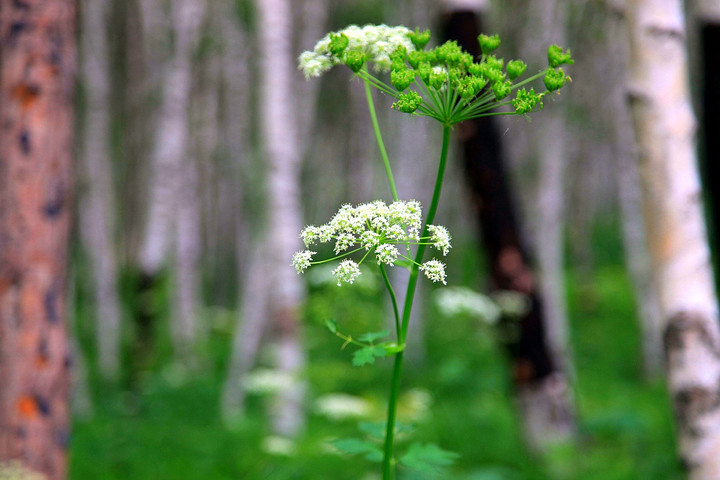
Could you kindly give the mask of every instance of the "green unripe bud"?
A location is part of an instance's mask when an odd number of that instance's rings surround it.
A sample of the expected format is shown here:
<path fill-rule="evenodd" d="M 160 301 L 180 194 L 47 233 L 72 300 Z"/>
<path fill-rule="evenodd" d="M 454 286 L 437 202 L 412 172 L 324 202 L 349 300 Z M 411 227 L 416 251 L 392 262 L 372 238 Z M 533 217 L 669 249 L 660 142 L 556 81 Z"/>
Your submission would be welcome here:
<path fill-rule="evenodd" d="M 346 51 L 344 60 L 345 64 L 355 73 L 359 72 L 362 68 L 366 60 L 366 56 L 364 52 L 357 50 Z"/>
<path fill-rule="evenodd" d="M 417 92 L 411 90 L 399 96 L 397 102 L 392 104 L 392 108 L 393 108 L 404 113 L 412 113 L 418 109 L 423 102 L 422 98 L 420 96 Z"/>
<path fill-rule="evenodd" d="M 403 91 L 408 88 L 415 78 L 415 72 L 407 68 L 403 70 L 393 70 L 390 76 L 392 85 L 399 91 Z"/>
<path fill-rule="evenodd" d="M 548 69 L 544 78 L 544 83 L 548 91 L 553 91 L 557 90 L 561 88 L 567 83 L 571 81 L 570 77 L 565 74 L 561 68 L 556 70 L 554 69 Z"/>
<path fill-rule="evenodd" d="M 430 39 L 431 35 L 429 29 L 422 32 L 419 31 L 419 28 L 416 28 L 414 32 L 409 33 L 408 36 L 412 43 L 418 50 L 422 50 L 426 46 Z"/>
<path fill-rule="evenodd" d="M 574 64 L 574 60 L 572 59 L 570 50 L 569 49 L 564 52 L 560 46 L 556 45 L 551 45 L 548 49 L 548 61 L 550 67 L 555 68 L 561 65 L 566 64 Z"/>
<path fill-rule="evenodd" d="M 541 94 L 536 94 L 532 88 L 528 92 L 523 88 L 517 92 L 516 97 L 512 102 L 512 104 L 518 114 L 524 114 L 532 111 L 537 105 L 541 109 L 543 106 Z"/>
<path fill-rule="evenodd" d="M 482 34 L 478 36 L 478 41 L 481 48 L 483 54 L 486 55 L 498 48 L 501 42 L 499 36 L 500 35 L 488 35 Z"/>
<path fill-rule="evenodd" d="M 337 35 L 331 32 L 330 37 L 329 51 L 335 56 L 339 57 L 344 52 L 347 47 L 349 43 L 349 38 L 343 33 Z"/>
<path fill-rule="evenodd" d="M 505 81 L 503 82 L 497 82 L 493 83 L 492 87 L 496 100 L 498 101 L 503 99 L 509 95 L 511 90 L 511 81 Z"/>
<path fill-rule="evenodd" d="M 519 60 L 514 60 L 507 63 L 506 71 L 510 80 L 513 80 L 518 77 L 522 75 L 527 69 L 527 65 L 523 61 Z"/>

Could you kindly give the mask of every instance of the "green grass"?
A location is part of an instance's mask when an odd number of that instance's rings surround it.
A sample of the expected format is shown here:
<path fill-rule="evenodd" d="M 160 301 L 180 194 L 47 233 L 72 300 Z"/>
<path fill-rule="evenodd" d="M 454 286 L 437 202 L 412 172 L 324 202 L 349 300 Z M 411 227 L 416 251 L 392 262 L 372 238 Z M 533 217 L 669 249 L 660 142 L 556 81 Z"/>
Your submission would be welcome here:
<path fill-rule="evenodd" d="M 578 277 L 570 270 L 568 283 L 580 435 L 576 445 L 562 446 L 542 458 L 529 452 L 523 442 L 513 402 L 507 362 L 491 331 L 470 319 L 444 319 L 428 307 L 425 360 L 407 364 L 402 390 L 419 389 L 430 394 L 432 408 L 414 420 L 413 440 L 432 442 L 462 455 L 449 474 L 435 477 L 404 472 L 399 480 L 446 478 L 462 480 L 683 480 L 676 452 L 671 410 L 663 382 L 644 382 L 641 370 L 640 338 L 630 286 L 616 253 L 598 255 L 598 266 L 591 276 Z M 160 360 L 141 374 L 132 391 L 93 382 L 95 415 L 88 420 L 76 419 L 70 458 L 72 479 L 128 479 L 357 480 L 377 479 L 378 464 L 326 452 L 329 439 L 360 436 L 355 421 L 332 421 L 310 410 L 306 429 L 291 457 L 269 455 L 262 450 L 263 439 L 267 436 L 266 403 L 263 397 L 250 396 L 247 418 L 230 430 L 221 424 L 218 409 L 224 362 L 228 357 L 230 335 L 227 329 L 214 329 L 205 373 L 184 377 Z M 372 419 L 382 421 L 391 361 L 381 361 L 378 368 L 351 368 L 349 352 L 320 325 L 330 315 L 347 331 L 381 327 L 383 295 L 375 281 L 357 291 L 316 284 L 306 307 L 305 336 L 309 350 L 310 365 L 307 374 L 311 399 L 330 392 L 344 392 L 363 397 L 372 405 Z M 595 249 L 618 252 L 607 233 Z M 410 403 L 400 406 L 400 420 L 406 422 L 413 409 Z M 401 437 L 397 448 L 402 452 L 409 442 Z"/>

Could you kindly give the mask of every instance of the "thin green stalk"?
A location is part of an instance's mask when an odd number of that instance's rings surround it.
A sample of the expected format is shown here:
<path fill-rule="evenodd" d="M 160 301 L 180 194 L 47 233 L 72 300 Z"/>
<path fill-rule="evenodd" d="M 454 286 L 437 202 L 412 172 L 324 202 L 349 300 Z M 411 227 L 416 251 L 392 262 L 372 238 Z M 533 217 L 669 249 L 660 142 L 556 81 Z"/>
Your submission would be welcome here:
<path fill-rule="evenodd" d="M 398 397 L 400 388 L 403 357 L 403 352 L 396 353 L 392 377 L 387 419 L 383 461 L 383 480 L 394 480 L 393 448 L 395 424 Z M 451 125 L 443 125 L 443 138 L 440 159 L 433 196 L 429 207 L 423 232 L 421 238 L 428 235 L 427 225 L 431 224 L 436 213 L 440 197 L 449 148 Z M 419 266 L 422 260 L 426 246 L 421 244 L 418 248 L 408 282 L 399 339 L 399 344 L 404 344 L 406 337 L 417 281 Z"/>
<path fill-rule="evenodd" d="M 364 81 L 367 101 L 374 131 L 380 152 L 385 168 L 393 198 L 394 201 L 398 201 L 398 196 L 392 171 L 386 149 L 385 148 L 380 129 L 372 97 L 372 93 L 369 82 Z"/>
<path fill-rule="evenodd" d="M 403 352 L 401 351 L 395 355 L 395 357 L 389 401 L 383 461 L 383 480 L 394 480 L 395 466 L 393 459 L 393 450 L 395 423 L 397 407 L 401 381 L 401 375 L 403 360 Z"/>
<path fill-rule="evenodd" d="M 396 333 L 398 345 L 400 345 L 400 335 L 401 329 L 399 313 L 396 296 L 393 288 L 386 271 L 385 266 L 381 264 L 380 268 L 385 284 L 390 296 L 393 309 L 394 317 L 395 321 Z"/>

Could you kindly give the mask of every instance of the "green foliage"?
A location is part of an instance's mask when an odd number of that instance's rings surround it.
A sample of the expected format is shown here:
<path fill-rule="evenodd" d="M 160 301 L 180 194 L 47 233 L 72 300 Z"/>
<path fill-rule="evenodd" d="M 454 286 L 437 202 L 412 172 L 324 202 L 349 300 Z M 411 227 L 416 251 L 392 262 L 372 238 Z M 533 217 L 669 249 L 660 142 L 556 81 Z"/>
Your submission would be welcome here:
<path fill-rule="evenodd" d="M 373 462 L 381 462 L 383 457 L 382 450 L 375 444 L 369 441 L 355 438 L 345 438 L 332 442 L 332 445 L 340 451 L 347 454 L 354 455 L 361 455 L 366 459 Z"/>
<path fill-rule="evenodd" d="M 453 464 L 458 457 L 458 454 L 444 450 L 434 444 L 430 444 L 412 443 L 406 452 L 399 460 L 401 464 L 411 469 L 423 472 L 437 472 Z"/>
<path fill-rule="evenodd" d="M 352 362 L 353 366 L 361 366 L 369 364 L 374 364 L 376 357 L 386 357 L 386 351 L 384 347 L 380 345 L 375 346 L 365 346 L 359 349 L 353 354 L 353 358 Z"/>

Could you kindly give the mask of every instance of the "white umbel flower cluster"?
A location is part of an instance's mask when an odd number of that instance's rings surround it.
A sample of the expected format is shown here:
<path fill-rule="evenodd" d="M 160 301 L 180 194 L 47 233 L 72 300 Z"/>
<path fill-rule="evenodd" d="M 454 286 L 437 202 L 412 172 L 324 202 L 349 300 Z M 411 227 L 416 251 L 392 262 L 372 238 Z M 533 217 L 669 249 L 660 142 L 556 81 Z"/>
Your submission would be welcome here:
<path fill-rule="evenodd" d="M 308 249 L 294 253 L 292 264 L 298 273 L 303 273 L 309 266 L 341 258 L 362 250 L 366 252 L 364 257 L 358 262 L 346 258 L 332 272 L 339 284 L 346 283 L 353 283 L 360 274 L 359 264 L 373 253 L 378 264 L 393 266 L 400 257 L 412 261 L 402 254 L 396 245 L 432 245 L 446 255 L 449 250 L 451 238 L 446 228 L 441 226 L 428 225 L 429 236 L 420 238 L 420 231 L 422 224 L 422 209 L 419 201 L 396 201 L 388 205 L 382 201 L 376 201 L 355 206 L 344 204 L 328 223 L 320 226 L 308 225 L 299 235 L 307 247 L 320 243 L 334 242 L 334 253 L 339 256 L 332 259 L 313 262 L 312 257 L 317 253 Z M 431 260 L 420 266 L 424 274 L 433 281 L 445 282 L 444 264 L 435 260 Z"/>
<path fill-rule="evenodd" d="M 334 66 L 344 63 L 344 59 L 331 51 L 331 43 L 333 36 L 344 35 L 348 40 L 346 51 L 358 51 L 365 54 L 366 60 L 372 63 L 377 71 L 389 71 L 391 64 L 390 54 L 400 47 L 405 47 L 408 52 L 416 50 L 408 35 L 413 32 L 406 27 L 402 26 L 391 27 L 386 25 L 367 25 L 362 27 L 351 25 L 342 30 L 329 33 L 320 40 L 311 51 L 304 51 L 299 58 L 299 67 L 307 78 L 320 76 Z"/>

